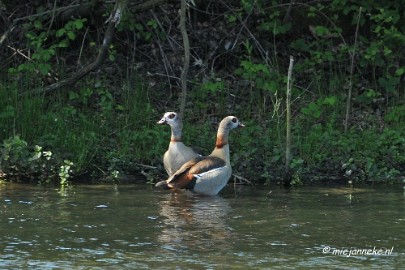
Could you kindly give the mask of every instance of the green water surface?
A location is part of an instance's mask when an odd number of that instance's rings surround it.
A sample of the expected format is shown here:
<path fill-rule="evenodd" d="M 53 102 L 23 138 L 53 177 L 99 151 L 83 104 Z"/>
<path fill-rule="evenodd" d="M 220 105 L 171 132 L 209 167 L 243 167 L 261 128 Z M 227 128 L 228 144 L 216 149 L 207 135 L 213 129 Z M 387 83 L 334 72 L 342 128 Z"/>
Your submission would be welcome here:
<path fill-rule="evenodd" d="M 276 187 L 237 187 L 229 186 L 216 197 L 199 196 L 188 192 L 175 193 L 156 189 L 147 185 L 81 185 L 70 187 L 63 191 L 59 189 L 7 183 L 0 186 L 0 269 L 315 269 L 405 269 L 405 202 L 404 189 L 400 186 L 355 188 L 341 187 L 301 187 L 287 190 Z"/>

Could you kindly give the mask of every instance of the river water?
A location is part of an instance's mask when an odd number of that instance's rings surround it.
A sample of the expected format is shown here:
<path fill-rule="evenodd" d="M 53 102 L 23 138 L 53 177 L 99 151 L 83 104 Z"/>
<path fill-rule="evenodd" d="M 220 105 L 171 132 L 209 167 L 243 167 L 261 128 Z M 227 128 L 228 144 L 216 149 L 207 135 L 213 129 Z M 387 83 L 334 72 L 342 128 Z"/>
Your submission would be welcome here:
<path fill-rule="evenodd" d="M 174 193 L 156 189 L 146 184 L 128 185 L 78 185 L 64 189 L 7 183 L 2 183 L 0 189 L 0 269 L 314 269 L 405 269 L 405 199 L 403 186 L 354 188 L 344 187 L 301 187 L 288 190 L 268 186 L 252 187 L 238 187 L 228 186 L 220 195 L 213 197 L 200 196 L 187 192 Z"/>

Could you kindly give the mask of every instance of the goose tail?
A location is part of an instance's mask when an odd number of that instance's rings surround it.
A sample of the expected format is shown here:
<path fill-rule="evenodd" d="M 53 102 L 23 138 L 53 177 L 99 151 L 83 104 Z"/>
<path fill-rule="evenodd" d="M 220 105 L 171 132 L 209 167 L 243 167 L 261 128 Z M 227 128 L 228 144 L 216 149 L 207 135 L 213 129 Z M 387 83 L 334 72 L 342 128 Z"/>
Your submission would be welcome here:
<path fill-rule="evenodd" d="M 162 180 L 164 181 L 160 181 L 155 184 L 155 188 L 156 187 L 164 189 L 170 189 L 169 185 L 168 184 L 167 180 Z"/>

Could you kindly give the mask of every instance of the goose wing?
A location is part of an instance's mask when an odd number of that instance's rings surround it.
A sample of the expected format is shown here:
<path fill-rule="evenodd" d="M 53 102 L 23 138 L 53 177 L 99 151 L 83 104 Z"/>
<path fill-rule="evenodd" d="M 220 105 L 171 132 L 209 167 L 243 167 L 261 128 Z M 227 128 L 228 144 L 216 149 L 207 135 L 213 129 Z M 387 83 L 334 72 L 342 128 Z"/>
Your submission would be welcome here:
<path fill-rule="evenodd" d="M 176 172 L 168 179 L 166 181 L 169 188 L 175 188 L 182 189 L 184 188 L 189 189 L 193 188 L 198 177 L 200 175 L 216 170 L 225 166 L 225 161 L 217 157 L 207 156 L 209 157 L 199 157 L 192 160 L 186 163 Z"/>

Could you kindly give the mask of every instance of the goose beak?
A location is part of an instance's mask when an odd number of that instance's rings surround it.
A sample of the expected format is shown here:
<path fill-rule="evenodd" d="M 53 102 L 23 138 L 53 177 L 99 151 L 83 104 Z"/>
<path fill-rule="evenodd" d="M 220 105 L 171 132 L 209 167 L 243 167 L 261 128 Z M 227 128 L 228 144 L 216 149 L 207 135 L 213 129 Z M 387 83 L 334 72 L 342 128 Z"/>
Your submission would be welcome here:
<path fill-rule="evenodd" d="M 238 127 L 244 127 L 246 126 L 242 123 L 240 121 Z"/>
<path fill-rule="evenodd" d="M 161 125 L 166 123 L 166 122 L 165 118 L 163 118 L 156 123 Z"/>

